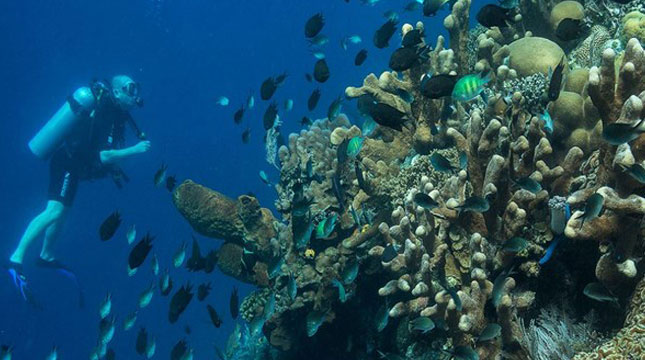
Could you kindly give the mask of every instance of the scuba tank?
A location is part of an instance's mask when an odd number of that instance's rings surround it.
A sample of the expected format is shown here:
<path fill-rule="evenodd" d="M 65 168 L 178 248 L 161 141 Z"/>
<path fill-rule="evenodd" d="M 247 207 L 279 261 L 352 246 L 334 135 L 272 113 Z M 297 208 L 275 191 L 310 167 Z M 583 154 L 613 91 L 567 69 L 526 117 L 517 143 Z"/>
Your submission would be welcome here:
<path fill-rule="evenodd" d="M 29 142 L 28 145 L 33 154 L 42 159 L 46 159 L 50 156 L 57 150 L 84 115 L 88 115 L 94 110 L 97 100 L 89 87 L 83 87 L 76 90 L 74 93 Z"/>

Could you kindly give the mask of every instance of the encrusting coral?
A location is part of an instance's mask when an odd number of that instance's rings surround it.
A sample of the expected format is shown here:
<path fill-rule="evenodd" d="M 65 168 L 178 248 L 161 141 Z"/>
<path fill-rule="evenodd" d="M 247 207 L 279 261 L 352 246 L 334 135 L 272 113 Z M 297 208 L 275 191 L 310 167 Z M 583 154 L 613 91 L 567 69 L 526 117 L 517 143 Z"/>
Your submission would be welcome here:
<path fill-rule="evenodd" d="M 525 326 L 540 310 L 553 305 L 602 307 L 582 294 L 586 282 L 600 282 L 619 306 L 611 312 L 617 317 L 624 316 L 624 305 L 631 299 L 624 326 L 612 340 L 595 349 L 585 349 L 573 359 L 622 359 L 625 353 L 643 355 L 645 284 L 638 264 L 645 250 L 641 223 L 645 213 L 644 185 L 623 170 L 645 162 L 645 136 L 615 147 L 603 140 L 603 129 L 614 123 L 636 124 L 645 114 L 645 52 L 637 39 L 628 40 L 624 50 L 606 43 L 615 29 L 611 23 L 587 27 L 587 32 L 569 43 L 551 39 L 563 19 L 589 21 L 588 15 L 577 1 L 521 1 L 507 29 L 469 30 L 470 0 L 458 0 L 443 23 L 450 34 L 450 50 L 441 35 L 426 59 L 406 71 L 367 75 L 360 87 L 348 87 L 344 93 L 349 100 L 366 94 L 405 115 L 406 125 L 399 131 L 382 125 L 367 133 L 346 116 L 316 120 L 310 127 L 288 137 L 288 143 L 278 149 L 281 171 L 276 205 L 281 221 L 247 195 L 234 200 L 188 181 L 174 191 L 174 204 L 198 233 L 224 240 L 217 262 L 225 273 L 260 287 L 243 301 L 242 316 L 248 322 L 251 336 L 260 333 L 289 360 L 320 352 L 330 357 L 368 359 L 379 355 L 426 359 L 463 348 L 475 351 L 481 359 L 528 359 L 532 351 Z M 491 80 L 481 95 L 467 102 L 426 98 L 420 91 L 422 74 L 459 76 L 489 72 Z M 594 219 L 582 216 L 588 200 L 595 193 L 603 196 L 603 208 Z M 560 64 L 565 80 L 551 94 L 552 74 Z M 401 34 L 424 29 L 422 23 L 402 25 Z M 354 138 L 360 144 L 351 157 L 346 146 Z M 531 9 L 536 13 L 530 19 L 522 15 Z M 561 253 L 580 258 L 569 262 Z M 482 332 L 500 329 L 488 338 Z M 442 111 L 453 106 L 449 115 Z"/>

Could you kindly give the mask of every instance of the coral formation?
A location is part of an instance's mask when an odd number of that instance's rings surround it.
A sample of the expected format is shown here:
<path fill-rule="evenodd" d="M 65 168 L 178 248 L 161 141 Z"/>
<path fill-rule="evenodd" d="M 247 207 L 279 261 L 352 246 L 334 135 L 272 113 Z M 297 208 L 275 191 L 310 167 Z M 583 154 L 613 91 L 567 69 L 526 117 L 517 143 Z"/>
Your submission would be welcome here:
<path fill-rule="evenodd" d="M 251 337 L 261 332 L 269 344 L 287 359 L 324 351 L 325 356 L 340 358 L 431 358 L 456 349 L 474 350 L 481 359 L 552 359 L 545 351 L 581 352 L 574 359 L 621 359 L 624 354 L 643 354 L 645 285 L 638 263 L 645 250 L 641 223 L 645 213 L 644 185 L 626 171 L 645 162 L 645 137 L 640 136 L 645 96 L 645 52 L 636 38 L 628 40 L 623 48 L 610 40 L 619 27 L 610 20 L 596 20 L 595 13 L 626 12 L 626 5 L 583 6 L 577 1 L 522 1 L 508 29 L 469 29 L 470 0 L 458 0 L 444 21 L 452 48 L 441 35 L 427 57 L 408 70 L 367 75 L 359 87 L 346 87 L 346 98 L 356 99 L 366 95 L 406 116 L 400 130 L 381 125 L 369 133 L 352 124 L 358 120 L 344 116 L 317 120 L 308 128 L 288 137 L 288 142 L 277 150 L 281 174 L 277 185 L 276 216 L 261 208 L 255 198 L 243 195 L 236 201 L 189 181 L 174 190 L 174 204 L 198 233 L 224 240 L 217 262 L 224 273 L 259 286 L 242 304 L 242 316 L 249 324 Z M 427 97 L 421 92 L 422 74 L 430 73 L 449 77 L 488 73 L 492 80 L 471 101 Z M 592 308 L 608 308 L 584 291 L 586 283 L 597 283 L 607 291 L 599 300 L 619 304 L 598 321 L 606 329 L 615 329 L 625 315 L 624 327 L 611 341 L 599 346 L 592 324 L 576 321 Z M 593 24 L 571 42 L 555 41 L 554 31 L 565 18 Z M 617 146 L 608 142 L 602 132 L 616 122 L 634 133 L 634 138 Z M 555 325 L 555 307 L 582 309 Z M 622 31 L 627 36 L 639 36 L 629 14 Z M 362 138 L 357 153 L 348 157 L 347 142 Z M 401 34 L 424 29 L 423 23 L 403 25 Z M 560 84 L 551 75 L 560 64 L 564 77 Z M 500 329 L 491 339 L 480 341 L 489 329 Z M 431 327 L 429 335 L 419 331 L 418 326 Z M 601 210 L 591 205 L 601 195 Z"/>

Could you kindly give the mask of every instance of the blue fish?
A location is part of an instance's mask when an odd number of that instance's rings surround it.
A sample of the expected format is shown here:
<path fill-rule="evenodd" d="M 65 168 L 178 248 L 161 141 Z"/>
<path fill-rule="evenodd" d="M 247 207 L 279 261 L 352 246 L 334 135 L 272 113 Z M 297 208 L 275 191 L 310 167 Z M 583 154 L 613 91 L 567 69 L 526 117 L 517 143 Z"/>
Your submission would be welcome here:
<path fill-rule="evenodd" d="M 549 135 L 553 134 L 554 127 L 553 121 L 548 111 L 549 110 L 544 109 L 546 110 L 540 116 L 540 120 L 544 121 L 544 126 L 543 130 Z"/>

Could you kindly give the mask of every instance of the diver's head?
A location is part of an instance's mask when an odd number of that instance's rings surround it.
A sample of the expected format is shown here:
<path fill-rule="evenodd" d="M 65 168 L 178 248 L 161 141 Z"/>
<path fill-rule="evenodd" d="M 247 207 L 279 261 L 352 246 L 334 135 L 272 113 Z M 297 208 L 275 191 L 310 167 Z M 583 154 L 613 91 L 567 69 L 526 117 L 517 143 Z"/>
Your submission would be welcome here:
<path fill-rule="evenodd" d="M 117 75 L 111 80 L 112 94 L 116 103 L 122 110 L 128 110 L 134 107 L 135 105 L 142 106 L 143 102 L 140 96 L 140 90 L 138 82 L 137 84 L 131 77 L 124 75 Z"/>

